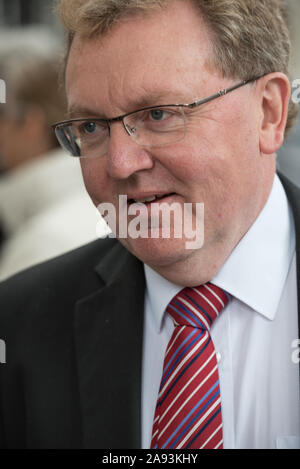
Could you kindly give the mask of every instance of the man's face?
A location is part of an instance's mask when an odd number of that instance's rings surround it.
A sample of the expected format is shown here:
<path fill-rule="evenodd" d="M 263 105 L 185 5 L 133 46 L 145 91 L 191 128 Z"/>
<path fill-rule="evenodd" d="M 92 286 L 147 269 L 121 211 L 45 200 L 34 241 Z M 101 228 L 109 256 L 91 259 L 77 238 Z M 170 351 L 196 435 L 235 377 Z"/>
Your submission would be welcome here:
<path fill-rule="evenodd" d="M 119 195 L 127 195 L 128 199 L 142 199 L 154 195 L 166 196 L 153 204 L 178 202 L 183 208 L 185 203 L 204 203 L 205 215 L 205 234 L 204 245 L 200 250 L 186 250 L 186 238 L 176 239 L 129 238 L 120 240 L 133 254 L 167 277 L 180 283 L 180 279 L 168 273 L 178 271 L 187 276 L 195 267 L 203 269 L 197 280 L 206 281 L 216 272 L 251 225 L 262 208 L 267 190 L 264 170 L 259 147 L 258 123 L 260 118 L 257 93 L 254 85 L 247 85 L 223 97 L 199 107 L 187 114 L 187 128 L 184 140 L 162 147 L 144 147 L 137 145 L 126 132 L 120 122 L 111 124 L 110 145 L 107 155 L 99 158 L 81 160 L 83 175 L 87 189 L 95 205 L 109 201 L 119 210 Z M 69 107 L 75 117 L 114 117 L 146 106 L 192 102 L 211 95 L 240 81 L 222 77 L 212 66 L 212 41 L 207 27 L 191 2 L 175 1 L 164 10 L 158 10 L 143 18 L 137 16 L 124 20 L 103 37 L 91 40 L 85 40 L 75 37 L 68 62 L 66 83 Z"/>

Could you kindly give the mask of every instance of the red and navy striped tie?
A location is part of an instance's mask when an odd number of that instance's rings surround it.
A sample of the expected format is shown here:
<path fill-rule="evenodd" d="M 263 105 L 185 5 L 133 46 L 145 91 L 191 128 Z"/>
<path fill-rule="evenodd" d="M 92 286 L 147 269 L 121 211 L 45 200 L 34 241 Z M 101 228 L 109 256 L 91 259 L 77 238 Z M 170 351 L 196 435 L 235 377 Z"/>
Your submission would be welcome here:
<path fill-rule="evenodd" d="M 215 285 L 209 283 L 196 288 L 185 288 L 172 299 L 166 310 L 173 319 L 175 328 L 166 351 L 162 378 L 158 397 L 153 426 L 151 449 L 223 449 L 223 440 L 221 403 L 217 362 L 215 349 L 209 332 L 213 323 L 230 299 L 230 295 Z"/>

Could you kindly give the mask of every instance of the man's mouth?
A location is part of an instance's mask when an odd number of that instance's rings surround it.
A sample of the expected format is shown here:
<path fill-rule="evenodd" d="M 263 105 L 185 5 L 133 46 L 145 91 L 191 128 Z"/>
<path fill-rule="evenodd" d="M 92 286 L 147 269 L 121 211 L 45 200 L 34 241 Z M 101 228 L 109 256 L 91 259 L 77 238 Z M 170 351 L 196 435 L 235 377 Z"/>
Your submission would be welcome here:
<path fill-rule="evenodd" d="M 164 194 L 157 194 L 145 197 L 135 198 L 131 198 L 128 200 L 128 204 L 138 203 L 145 204 L 149 204 L 155 202 L 159 200 L 165 199 L 171 196 L 173 196 L 176 194 L 174 193 L 166 193 Z"/>

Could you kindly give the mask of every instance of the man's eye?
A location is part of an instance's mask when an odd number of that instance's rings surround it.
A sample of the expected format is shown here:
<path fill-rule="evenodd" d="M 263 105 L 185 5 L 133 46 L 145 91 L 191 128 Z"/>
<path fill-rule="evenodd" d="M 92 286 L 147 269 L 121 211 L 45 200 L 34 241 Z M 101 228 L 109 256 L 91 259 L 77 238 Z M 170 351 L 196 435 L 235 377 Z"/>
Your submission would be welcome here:
<path fill-rule="evenodd" d="M 83 125 L 83 131 L 88 134 L 93 134 L 96 130 L 96 123 L 94 122 L 88 122 L 84 124 Z"/>
<path fill-rule="evenodd" d="M 166 112 L 164 110 L 160 109 L 155 109 L 150 111 L 150 118 L 154 121 L 160 121 L 164 120 L 165 117 L 166 119 Z"/>
<path fill-rule="evenodd" d="M 103 137 L 107 132 L 107 126 L 100 122 L 96 122 L 91 121 L 87 122 L 81 122 L 78 127 L 77 130 L 78 137 L 82 138 L 95 137 Z"/>

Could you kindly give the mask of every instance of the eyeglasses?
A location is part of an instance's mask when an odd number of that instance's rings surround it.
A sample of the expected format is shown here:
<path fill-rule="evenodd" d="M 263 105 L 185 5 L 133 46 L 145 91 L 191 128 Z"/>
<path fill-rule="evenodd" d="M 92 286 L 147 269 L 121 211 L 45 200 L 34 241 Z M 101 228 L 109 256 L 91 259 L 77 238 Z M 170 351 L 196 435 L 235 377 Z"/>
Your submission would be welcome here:
<path fill-rule="evenodd" d="M 71 156 L 76 157 L 94 158 L 103 156 L 107 153 L 109 148 L 110 128 L 114 122 L 122 122 L 125 130 L 130 137 L 138 144 L 145 147 L 159 147 L 179 142 L 184 139 L 186 132 L 188 115 L 184 112 L 188 109 L 192 109 L 221 97 L 262 77 L 258 77 L 242 81 L 234 86 L 220 91 L 212 96 L 196 101 L 190 104 L 179 104 L 161 105 L 143 108 L 111 119 L 91 118 L 81 119 L 83 118 L 74 119 L 57 123 L 53 125 L 57 138 L 63 149 L 67 151 Z"/>

